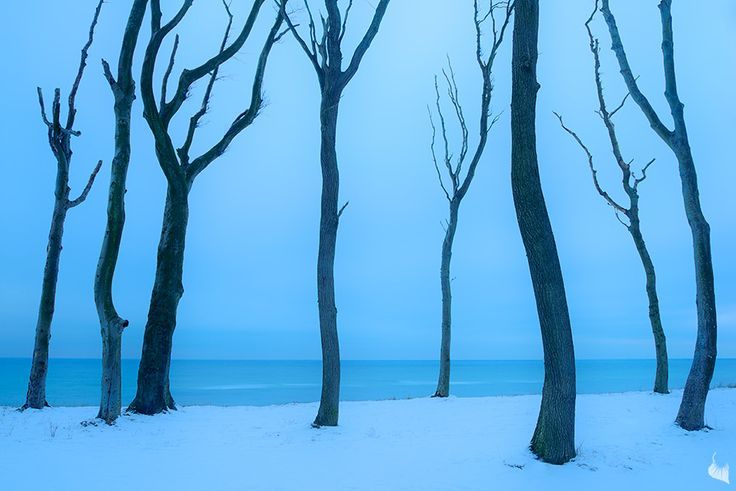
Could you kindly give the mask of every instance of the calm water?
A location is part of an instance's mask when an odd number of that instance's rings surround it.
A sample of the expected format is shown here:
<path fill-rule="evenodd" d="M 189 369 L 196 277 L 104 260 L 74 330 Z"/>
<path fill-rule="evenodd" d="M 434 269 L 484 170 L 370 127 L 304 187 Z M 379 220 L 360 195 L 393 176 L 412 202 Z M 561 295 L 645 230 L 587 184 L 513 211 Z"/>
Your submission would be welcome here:
<path fill-rule="evenodd" d="M 317 401 L 320 395 L 321 365 L 319 361 L 195 361 L 173 360 L 171 372 L 172 394 L 179 405 L 263 405 Z M 342 400 L 373 400 L 429 396 L 434 392 L 438 363 L 427 361 L 343 361 Z M 535 394 L 541 391 L 543 376 L 542 361 L 458 361 L 453 364 L 452 393 L 461 397 L 501 395 Z M 654 372 L 654 360 L 584 360 L 578 362 L 578 392 L 583 393 L 596 393 L 651 390 Z M 96 360 L 68 359 L 52 359 L 50 365 L 47 394 L 50 404 L 60 406 L 97 405 L 99 400 L 100 361 Z M 24 402 L 30 359 L 0 359 L 0 405 L 19 406 Z M 718 360 L 712 386 L 736 384 L 736 359 Z M 133 399 L 138 361 L 123 360 L 123 403 Z M 690 365 L 690 360 L 670 360 L 670 388 L 682 388 Z"/>

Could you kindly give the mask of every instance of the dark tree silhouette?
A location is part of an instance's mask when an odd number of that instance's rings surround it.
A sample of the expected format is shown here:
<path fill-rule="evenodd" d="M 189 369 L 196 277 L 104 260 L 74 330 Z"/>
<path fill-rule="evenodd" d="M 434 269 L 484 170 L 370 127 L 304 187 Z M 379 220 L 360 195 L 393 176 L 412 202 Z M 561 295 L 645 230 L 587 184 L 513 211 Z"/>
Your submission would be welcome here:
<path fill-rule="evenodd" d="M 95 302 L 100 323 L 102 339 L 102 367 L 100 407 L 97 417 L 109 424 L 113 424 L 121 412 L 121 346 L 123 329 L 128 326 L 128 321 L 120 317 L 115 307 L 112 291 L 114 275 L 120 249 L 125 219 L 125 198 L 127 174 L 131 155 L 131 143 L 130 139 L 132 106 L 135 99 L 135 84 L 132 72 L 133 58 L 143 20 L 147 6 L 148 0 L 134 0 L 123 37 L 119 58 L 116 78 L 106 60 L 102 61 L 105 76 L 110 86 L 114 99 L 115 135 L 115 150 L 111 168 L 111 175 L 108 196 L 106 228 L 96 273 L 94 286 Z"/>
<path fill-rule="evenodd" d="M 539 86 L 536 73 L 538 54 L 539 0 L 517 0 L 515 7 L 512 62 L 512 96 L 511 119 L 512 151 L 511 172 L 513 197 L 520 231 L 526 251 L 537 307 L 543 343 L 545 373 L 540 412 L 530 448 L 543 461 L 554 464 L 563 464 L 575 456 L 574 434 L 576 389 L 574 347 L 564 284 L 555 241 L 541 186 L 536 147 L 536 103 Z"/>
<path fill-rule="evenodd" d="M 665 83 L 665 95 L 674 123 L 674 129 L 670 130 L 663 122 L 644 94 L 640 90 L 629 63 L 614 16 L 610 9 L 608 0 L 603 0 L 601 11 L 606 22 L 622 77 L 633 99 L 647 119 L 655 133 L 669 146 L 678 161 L 685 211 L 692 235 L 696 284 L 696 301 L 698 322 L 697 337 L 693 361 L 685 386 L 682 400 L 675 423 L 687 430 L 697 430 L 705 428 L 704 415 L 706 400 L 715 365 L 717 353 L 717 323 L 715 293 L 710 238 L 710 227 L 703 214 L 700 202 L 696 168 L 690 145 L 684 114 L 684 106 L 678 94 L 675 66 L 672 15 L 672 0 L 661 0 L 659 4 L 662 30 L 662 47 Z"/>
<path fill-rule="evenodd" d="M 377 34 L 390 0 L 380 0 L 369 28 L 356 48 L 347 68 L 343 69 L 343 54 L 342 43 L 353 4 L 351 0 L 343 14 L 338 5 L 338 0 L 325 0 L 326 17 L 321 16 L 322 32 L 318 38 L 317 29 L 309 4 L 305 1 L 305 6 L 309 15 L 309 37 L 306 41 L 300 34 L 286 12 L 285 1 L 280 0 L 281 9 L 292 33 L 315 69 L 321 92 L 320 118 L 321 128 L 321 159 L 322 181 L 321 214 L 317 267 L 317 287 L 323 366 L 322 391 L 319 409 L 313 427 L 338 425 L 340 380 L 340 361 L 334 279 L 334 265 L 336 244 L 339 221 L 347 203 L 338 209 L 339 191 L 339 172 L 336 145 L 338 116 L 340 100 L 345 89 L 356 73 L 366 53 Z"/>
<path fill-rule="evenodd" d="M 89 49 L 93 42 L 95 30 L 103 2 L 100 0 L 95 10 L 87 41 L 82 49 L 79 67 L 69 95 L 66 122 L 61 122 L 61 92 L 59 88 L 55 89 L 52 107 L 52 119 L 48 120 L 42 89 L 37 87 L 38 98 L 42 119 L 47 128 L 49 144 L 57 165 L 54 206 L 47 248 L 47 256 L 43 275 L 42 290 L 36 328 L 33 355 L 26 400 L 23 409 L 30 408 L 41 409 L 48 405 L 46 398 L 46 380 L 48 371 L 49 349 L 52 322 L 53 318 L 65 220 L 69 210 L 83 203 L 86 199 L 102 164 L 98 162 L 81 194 L 75 199 L 70 199 L 69 175 L 72 157 L 71 138 L 81 136 L 80 132 L 74 129 L 76 114 L 76 98 L 86 67 Z"/>
<path fill-rule="evenodd" d="M 144 107 L 144 116 L 154 137 L 157 159 L 167 181 L 167 192 L 161 236 L 158 249 L 157 266 L 138 374 L 137 394 L 127 410 L 145 414 L 154 414 L 176 407 L 169 388 L 169 373 L 173 336 L 176 325 L 178 303 L 183 294 L 182 276 L 187 225 L 189 214 L 189 193 L 197 176 L 225 152 L 232 141 L 255 120 L 263 104 L 262 86 L 268 59 L 273 46 L 283 33 L 279 33 L 283 18 L 279 12 L 262 47 L 255 71 L 250 102 L 247 108 L 235 118 L 219 141 L 201 155 L 192 158 L 190 153 L 195 134 L 201 119 L 208 111 L 210 100 L 220 67 L 236 55 L 249 37 L 265 0 L 256 0 L 240 33 L 231 44 L 227 44 L 233 20 L 228 4 L 223 2 L 228 18 L 227 28 L 218 53 L 196 68 L 182 70 L 176 90 L 170 99 L 166 96 L 168 81 L 174 67 L 179 41 L 177 34 L 167 68 L 163 76 L 160 99 L 158 104 L 154 92 L 154 78 L 155 66 L 162 43 L 184 18 L 194 0 L 186 0 L 173 18 L 167 24 L 161 25 L 162 14 L 159 0 L 150 0 L 152 35 L 145 53 L 141 75 L 141 94 Z M 169 125 L 184 103 L 193 84 L 209 74 L 209 80 L 205 89 L 200 109 L 191 117 L 182 147 L 175 148 L 169 129 Z"/>
<path fill-rule="evenodd" d="M 435 77 L 436 109 L 440 124 L 440 132 L 444 145 L 443 165 L 449 177 L 449 185 L 445 185 L 437 154 L 435 150 L 437 131 L 431 108 L 428 107 L 430 122 L 432 129 L 432 141 L 431 146 L 433 161 L 440 185 L 449 204 L 449 217 L 445 225 L 445 234 L 441 251 L 440 281 L 442 294 L 442 310 L 440 364 L 437 388 L 434 397 L 448 397 L 450 388 L 450 363 L 452 303 L 450 270 L 453 244 L 458 222 L 459 208 L 474 178 L 476 169 L 483 155 L 488 139 L 488 133 L 498 118 L 491 118 L 490 106 L 493 89 L 492 68 L 498 51 L 502 43 L 513 9 L 513 2 L 497 3 L 490 0 L 488 11 L 481 11 L 477 0 L 474 0 L 474 22 L 476 34 L 476 56 L 482 79 L 481 107 L 479 127 L 479 139 L 464 178 L 462 174 L 462 169 L 467 160 L 469 147 L 469 131 L 459 97 L 459 92 L 452 66 L 448 58 L 448 70 L 442 70 L 447 87 L 447 95 L 457 120 L 461 135 L 461 147 L 455 159 L 450 147 L 446 120 L 442 108 L 440 91 L 437 77 Z M 489 19 L 492 26 L 493 43 L 488 54 L 484 56 L 482 43 L 483 25 Z M 497 25 L 495 14 L 496 9 L 502 9 L 505 15 L 501 24 Z"/>
<path fill-rule="evenodd" d="M 595 9 L 585 25 L 588 33 L 590 49 L 594 59 L 594 76 L 599 104 L 598 113 L 606 129 L 615 161 L 621 173 L 623 190 L 628 200 L 628 206 L 622 205 L 602 189 L 594 166 L 593 155 L 577 134 L 565 125 L 561 116 L 556 114 L 563 129 L 572 136 L 587 156 L 588 162 L 592 175 L 595 189 L 614 210 L 617 218 L 627 229 L 633 240 L 643 266 L 646 278 L 646 289 L 649 305 L 649 318 L 655 344 L 656 360 L 656 370 L 653 390 L 657 393 L 668 394 L 668 360 L 666 339 L 661 320 L 657 290 L 655 268 L 642 234 L 639 210 L 639 186 L 647 177 L 646 172 L 654 159 L 642 167 L 638 178 L 632 169 L 632 161 L 626 161 L 623 157 L 613 119 L 615 115 L 624 105 L 629 96 L 628 93 L 614 110 L 609 111 L 604 95 L 603 86 L 600 71 L 599 41 L 592 33 L 590 23 L 598 9 L 597 1 Z"/>

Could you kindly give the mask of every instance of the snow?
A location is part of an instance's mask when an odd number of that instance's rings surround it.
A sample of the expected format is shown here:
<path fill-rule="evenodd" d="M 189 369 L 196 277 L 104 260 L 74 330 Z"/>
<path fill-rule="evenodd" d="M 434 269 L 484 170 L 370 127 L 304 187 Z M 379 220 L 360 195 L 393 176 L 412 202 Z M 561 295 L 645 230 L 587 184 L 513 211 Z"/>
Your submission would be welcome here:
<path fill-rule="evenodd" d="M 20 413 L 11 408 L 0 408 L 0 491 L 28 488 L 60 490 L 209 490 L 427 490 L 640 489 L 725 489 L 729 486 L 707 475 L 714 451 L 719 465 L 736 461 L 736 389 L 715 389 L 709 396 L 706 417 L 713 430 L 688 433 L 672 424 L 682 391 L 663 396 L 646 393 L 586 395 L 578 396 L 577 431 L 578 458 L 564 466 L 550 466 L 534 459 L 527 448 L 537 415 L 539 396 L 395 400 L 370 402 L 343 402 L 340 427 L 312 429 L 309 425 L 316 411 L 316 403 L 263 407 L 187 407 L 159 417 L 123 416 L 114 427 L 81 425 L 95 415 L 95 408 L 56 408 Z"/>

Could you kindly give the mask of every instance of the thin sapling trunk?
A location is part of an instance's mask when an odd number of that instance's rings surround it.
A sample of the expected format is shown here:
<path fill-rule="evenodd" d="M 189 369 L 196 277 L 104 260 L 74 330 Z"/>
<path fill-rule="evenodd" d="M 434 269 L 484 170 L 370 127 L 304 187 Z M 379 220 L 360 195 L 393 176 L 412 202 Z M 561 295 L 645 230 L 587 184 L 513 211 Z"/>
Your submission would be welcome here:
<path fill-rule="evenodd" d="M 514 2 L 500 3 L 489 2 L 488 8 L 481 12 L 478 0 L 474 0 L 474 23 L 476 35 L 476 60 L 481 73 L 482 87 L 480 106 L 479 137 L 466 174 L 462 176 L 462 170 L 469 153 L 469 132 L 462 106 L 459 99 L 459 92 L 452 66 L 448 58 L 448 69 L 443 71 L 443 77 L 446 83 L 447 97 L 450 102 L 460 130 L 461 138 L 460 149 L 455 159 L 450 148 L 450 139 L 447 128 L 448 124 L 443 113 L 440 90 L 437 77 L 435 77 L 435 111 L 439 120 L 439 129 L 444 145 L 444 156 L 439 158 L 435 149 L 438 129 L 434 121 L 432 108 L 428 108 L 432 133 L 431 151 L 434 165 L 440 185 L 449 205 L 449 217 L 445 225 L 445 232 L 441 252 L 440 281 L 442 300 L 441 338 L 439 372 L 437 388 L 433 397 L 448 397 L 450 393 L 452 319 L 451 264 L 453 245 L 457 229 L 460 206 L 474 178 L 477 167 L 484 153 L 488 139 L 488 134 L 498 117 L 491 119 L 490 107 L 493 90 L 492 70 L 494 61 L 503 41 L 514 7 Z M 489 53 L 485 55 L 482 41 L 484 24 L 488 20 L 492 27 L 492 43 Z M 505 13 L 501 23 L 497 24 L 496 9 L 500 9 Z M 442 168 L 447 176 L 443 178 Z"/>

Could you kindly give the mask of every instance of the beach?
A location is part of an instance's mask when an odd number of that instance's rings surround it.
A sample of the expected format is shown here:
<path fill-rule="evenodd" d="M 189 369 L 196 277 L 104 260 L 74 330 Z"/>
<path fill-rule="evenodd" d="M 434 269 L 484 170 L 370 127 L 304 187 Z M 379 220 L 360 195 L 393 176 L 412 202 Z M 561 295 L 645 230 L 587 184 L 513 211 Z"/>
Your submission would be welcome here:
<path fill-rule="evenodd" d="M 186 406 L 167 414 L 155 416 L 124 415 L 114 427 L 90 423 L 97 412 L 95 407 L 51 408 L 20 413 L 11 407 L 0 408 L 0 489 L 18 489 L 29 486 L 58 490 L 103 488 L 107 490 L 155 489 L 162 490 L 422 490 L 559 489 L 727 489 L 724 483 L 710 478 L 707 471 L 715 452 L 718 465 L 736 461 L 736 389 L 712 389 L 706 410 L 707 431 L 686 432 L 673 424 L 681 396 L 679 389 L 666 396 L 643 392 L 579 395 L 577 401 L 576 440 L 579 455 L 569 464 L 555 467 L 536 460 L 527 448 L 536 421 L 540 395 L 342 402 L 340 427 L 315 429 L 310 426 L 317 409 L 316 403 L 228 407 Z"/>

